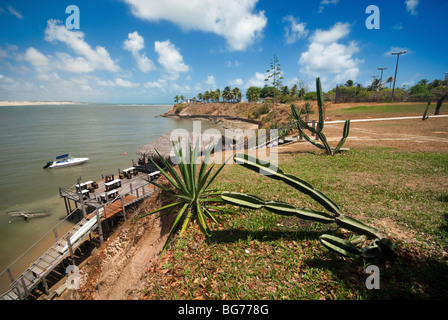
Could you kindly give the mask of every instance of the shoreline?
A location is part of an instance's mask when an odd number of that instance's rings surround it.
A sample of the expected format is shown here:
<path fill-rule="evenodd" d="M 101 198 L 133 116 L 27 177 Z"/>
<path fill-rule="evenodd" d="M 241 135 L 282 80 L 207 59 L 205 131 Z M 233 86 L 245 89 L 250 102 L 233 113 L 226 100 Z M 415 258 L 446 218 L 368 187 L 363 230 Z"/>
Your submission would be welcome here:
<path fill-rule="evenodd" d="M 67 105 L 80 104 L 80 102 L 64 101 L 39 101 L 31 100 L 17 101 L 5 100 L 1 100 L 0 102 L 0 106 L 23 106 L 44 105 Z"/>

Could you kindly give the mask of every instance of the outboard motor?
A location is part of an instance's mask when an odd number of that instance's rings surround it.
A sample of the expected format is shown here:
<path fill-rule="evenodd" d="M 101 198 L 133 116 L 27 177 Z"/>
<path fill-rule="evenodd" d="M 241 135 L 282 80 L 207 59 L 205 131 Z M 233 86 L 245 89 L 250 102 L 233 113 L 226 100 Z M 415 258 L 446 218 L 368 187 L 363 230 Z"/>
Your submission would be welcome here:
<path fill-rule="evenodd" d="M 48 163 L 43 167 L 44 169 L 50 167 L 48 166 L 52 165 L 53 162 L 52 161 L 48 161 L 50 162 L 46 162 Z"/>

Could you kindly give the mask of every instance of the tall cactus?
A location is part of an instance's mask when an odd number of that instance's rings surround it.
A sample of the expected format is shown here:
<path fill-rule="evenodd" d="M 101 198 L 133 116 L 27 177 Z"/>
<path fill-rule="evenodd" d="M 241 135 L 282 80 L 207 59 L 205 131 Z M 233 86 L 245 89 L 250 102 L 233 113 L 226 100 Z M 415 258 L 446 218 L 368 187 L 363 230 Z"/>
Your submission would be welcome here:
<path fill-rule="evenodd" d="M 344 144 L 349 134 L 350 120 L 346 120 L 343 132 L 343 136 L 336 147 L 337 148 L 332 149 L 328 143 L 326 137 L 322 131 L 324 127 L 323 93 L 319 76 L 316 80 L 316 89 L 318 108 L 319 115 L 319 119 L 317 128 L 310 127 L 301 117 L 301 111 L 297 110 L 294 104 L 291 104 L 292 114 L 297 122 L 297 127 L 300 132 L 305 139 L 317 147 L 324 150 L 327 154 L 332 155 L 336 154 Z M 318 137 L 322 143 L 322 144 L 312 140 L 303 130 L 307 130 Z"/>

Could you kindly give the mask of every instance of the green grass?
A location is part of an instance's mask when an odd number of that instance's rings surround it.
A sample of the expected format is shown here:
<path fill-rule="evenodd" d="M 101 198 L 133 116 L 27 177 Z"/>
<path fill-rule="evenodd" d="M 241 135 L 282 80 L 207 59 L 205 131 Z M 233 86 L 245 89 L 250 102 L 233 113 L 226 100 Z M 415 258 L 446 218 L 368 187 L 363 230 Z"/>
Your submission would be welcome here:
<path fill-rule="evenodd" d="M 280 165 L 285 172 L 293 174 L 309 182 L 326 194 L 340 206 L 342 212 L 389 233 L 391 238 L 399 244 L 399 257 L 394 260 L 381 259 L 369 262 L 347 260 L 323 248 L 318 238 L 322 233 L 332 233 L 348 236 L 333 225 L 326 225 L 278 215 L 262 210 L 240 210 L 238 214 L 226 217 L 222 225 L 213 225 L 212 238 L 206 239 L 197 228 L 191 228 L 169 248 L 151 271 L 147 273 L 147 283 L 143 297 L 154 299 L 310 299 L 447 299 L 448 271 L 447 261 L 442 259 L 442 251 L 448 251 L 448 158 L 446 153 L 407 152 L 384 148 L 354 149 L 347 153 L 332 157 L 310 153 L 301 153 L 280 156 Z M 255 194 L 263 198 L 287 201 L 295 205 L 322 210 L 317 203 L 290 187 L 236 165 L 227 165 L 213 185 L 221 190 L 238 191 Z M 365 267 L 371 263 L 380 267 L 380 290 L 368 290 L 365 286 Z"/>
<path fill-rule="evenodd" d="M 357 113 L 355 114 L 364 113 L 417 113 L 422 114 L 426 108 L 427 104 L 421 103 L 423 104 L 391 104 L 368 106 L 359 106 L 332 111 L 334 113 L 342 114 Z"/>

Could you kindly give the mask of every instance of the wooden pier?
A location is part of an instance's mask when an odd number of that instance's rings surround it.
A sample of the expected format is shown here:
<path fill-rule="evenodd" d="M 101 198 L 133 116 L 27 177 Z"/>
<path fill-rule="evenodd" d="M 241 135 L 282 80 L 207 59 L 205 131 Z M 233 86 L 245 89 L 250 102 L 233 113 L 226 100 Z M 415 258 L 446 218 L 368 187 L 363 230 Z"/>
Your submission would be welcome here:
<path fill-rule="evenodd" d="M 36 260 L 21 274 L 15 279 L 8 267 L 7 271 L 11 281 L 10 290 L 0 295 L 0 300 L 21 300 L 29 298 L 32 291 L 41 283 L 45 292 L 49 294 L 47 279 L 48 275 L 66 259 L 70 258 L 74 265 L 74 251 L 94 232 L 98 233 L 102 244 L 103 238 L 101 223 L 121 213 L 126 220 L 126 208 L 144 199 L 153 193 L 155 187 L 147 181 L 159 178 L 159 172 L 148 173 L 140 172 L 133 167 L 115 173 L 103 176 L 101 181 L 97 182 L 92 180 L 85 182 L 78 181 L 72 188 L 59 188 L 59 192 L 64 201 L 67 214 L 77 211 L 81 216 L 79 222 L 69 231 L 63 237 L 59 238 L 54 228 L 55 240 L 53 245 Z M 75 234 L 81 235 L 71 242 Z M 96 218 L 95 222 L 90 220 Z"/>

